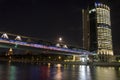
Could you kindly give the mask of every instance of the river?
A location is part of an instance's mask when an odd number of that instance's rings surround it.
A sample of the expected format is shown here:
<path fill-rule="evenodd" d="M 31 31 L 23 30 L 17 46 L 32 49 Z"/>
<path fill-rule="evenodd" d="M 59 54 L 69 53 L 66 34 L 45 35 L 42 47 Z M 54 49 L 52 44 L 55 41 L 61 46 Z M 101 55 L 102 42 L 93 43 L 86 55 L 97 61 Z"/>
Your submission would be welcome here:
<path fill-rule="evenodd" d="M 78 65 L 62 65 L 58 64 L 54 65 L 36 64 L 17 63 L 1 62 L 0 63 L 0 80 L 120 80 L 120 67 L 110 67 L 94 66 Z"/>

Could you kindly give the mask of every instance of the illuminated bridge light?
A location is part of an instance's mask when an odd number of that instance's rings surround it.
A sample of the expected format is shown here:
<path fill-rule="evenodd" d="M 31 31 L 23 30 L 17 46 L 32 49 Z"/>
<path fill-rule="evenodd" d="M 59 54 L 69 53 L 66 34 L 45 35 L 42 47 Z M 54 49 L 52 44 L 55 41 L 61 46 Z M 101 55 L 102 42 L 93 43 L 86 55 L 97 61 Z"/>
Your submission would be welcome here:
<path fill-rule="evenodd" d="M 60 47 L 60 44 L 58 43 L 55 45 L 58 47 Z"/>
<path fill-rule="evenodd" d="M 22 40 L 20 36 L 18 36 L 14 39 L 17 40 L 21 41 Z"/>
<path fill-rule="evenodd" d="M 0 37 L 7 39 L 9 39 L 6 33 L 5 33 Z"/>
<path fill-rule="evenodd" d="M 64 45 L 63 48 L 68 48 L 67 45 Z"/>

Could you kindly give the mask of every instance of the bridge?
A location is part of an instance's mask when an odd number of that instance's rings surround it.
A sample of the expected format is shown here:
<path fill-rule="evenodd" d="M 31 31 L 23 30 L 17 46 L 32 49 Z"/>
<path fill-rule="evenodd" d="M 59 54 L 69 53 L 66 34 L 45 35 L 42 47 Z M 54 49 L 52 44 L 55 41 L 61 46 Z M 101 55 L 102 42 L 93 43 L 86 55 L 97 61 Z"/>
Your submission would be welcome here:
<path fill-rule="evenodd" d="M 89 51 L 81 49 L 74 49 L 67 47 L 69 48 L 58 47 L 54 44 L 50 42 L 38 39 L 38 38 L 27 37 L 25 36 L 17 35 L 5 32 L 0 32 L 1 35 L 0 40 L 0 47 L 5 48 L 10 48 L 24 50 L 28 50 L 37 51 L 41 53 L 57 54 L 70 55 L 80 55 L 87 54 L 91 54 Z"/>

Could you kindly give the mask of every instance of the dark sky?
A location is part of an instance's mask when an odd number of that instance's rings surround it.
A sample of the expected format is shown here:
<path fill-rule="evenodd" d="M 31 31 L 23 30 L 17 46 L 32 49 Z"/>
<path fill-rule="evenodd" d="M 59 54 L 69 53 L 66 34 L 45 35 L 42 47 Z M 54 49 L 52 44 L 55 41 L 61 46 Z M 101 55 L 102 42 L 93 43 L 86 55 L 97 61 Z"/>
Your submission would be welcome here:
<path fill-rule="evenodd" d="M 90 0 L 68 0 L 42 0 L 44 1 L 38 0 L 0 0 L 0 31 L 11 32 L 9 33 L 14 33 L 27 36 L 36 37 L 50 41 L 56 41 L 59 36 L 63 37 L 64 42 L 67 44 L 75 45 L 81 47 L 82 47 L 82 12 L 82 8 L 86 7 L 86 6 Z M 119 48 L 120 46 L 120 36 L 119 38 L 120 30 L 120 0 L 107 0 L 105 1 L 109 3 L 111 10 L 111 18 L 113 38 L 113 43 L 115 48 Z M 92 1 L 94 0 L 91 0 Z"/>

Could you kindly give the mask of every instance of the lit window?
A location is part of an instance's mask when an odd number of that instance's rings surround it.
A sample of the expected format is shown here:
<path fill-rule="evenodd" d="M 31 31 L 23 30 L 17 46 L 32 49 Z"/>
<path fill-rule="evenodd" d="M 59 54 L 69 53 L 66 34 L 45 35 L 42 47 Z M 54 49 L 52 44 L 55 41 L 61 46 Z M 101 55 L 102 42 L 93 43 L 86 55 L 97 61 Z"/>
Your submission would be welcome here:
<path fill-rule="evenodd" d="M 88 12 L 91 13 L 96 11 L 96 9 L 92 9 Z"/>

